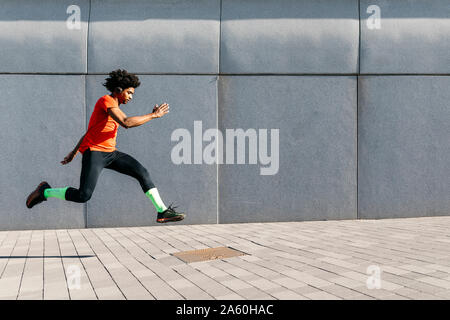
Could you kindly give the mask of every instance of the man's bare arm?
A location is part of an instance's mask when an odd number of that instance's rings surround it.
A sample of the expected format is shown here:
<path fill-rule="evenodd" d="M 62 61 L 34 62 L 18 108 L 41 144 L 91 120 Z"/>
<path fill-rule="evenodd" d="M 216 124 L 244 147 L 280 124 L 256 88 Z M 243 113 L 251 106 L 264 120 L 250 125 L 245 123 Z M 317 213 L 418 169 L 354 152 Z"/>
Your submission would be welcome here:
<path fill-rule="evenodd" d="M 72 152 L 76 152 L 74 153 L 78 152 L 78 150 L 84 139 L 87 133 L 85 133 L 80 139 L 78 143 L 75 147 Z"/>
<path fill-rule="evenodd" d="M 126 115 L 120 108 L 112 108 L 108 109 L 108 114 L 123 127 L 127 129 L 130 128 L 139 126 L 144 124 L 153 119 L 161 117 L 169 112 L 169 104 L 165 103 L 158 106 L 156 105 L 153 110 L 153 112 L 145 115 L 128 117 Z"/>
<path fill-rule="evenodd" d="M 81 138 L 78 143 L 72 151 L 65 157 L 63 161 L 60 163 L 64 165 L 72 161 L 75 157 L 78 152 L 78 150 L 83 140 L 86 135 L 85 133 Z"/>

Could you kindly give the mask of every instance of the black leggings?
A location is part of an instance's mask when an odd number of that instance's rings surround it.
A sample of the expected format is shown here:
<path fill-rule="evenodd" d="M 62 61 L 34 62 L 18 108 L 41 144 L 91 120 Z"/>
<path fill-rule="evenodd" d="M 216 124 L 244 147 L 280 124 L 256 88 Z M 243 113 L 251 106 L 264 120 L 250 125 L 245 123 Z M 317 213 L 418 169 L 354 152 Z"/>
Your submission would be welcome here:
<path fill-rule="evenodd" d="M 150 189 L 155 187 L 150 178 L 148 171 L 136 160 L 127 154 L 118 151 L 108 152 L 92 151 L 88 149 L 83 154 L 79 189 L 69 187 L 66 192 L 65 196 L 66 200 L 81 203 L 87 202 L 91 198 L 100 174 L 103 168 L 111 169 L 116 171 L 136 178 L 139 182 L 144 192 L 146 192 Z"/>

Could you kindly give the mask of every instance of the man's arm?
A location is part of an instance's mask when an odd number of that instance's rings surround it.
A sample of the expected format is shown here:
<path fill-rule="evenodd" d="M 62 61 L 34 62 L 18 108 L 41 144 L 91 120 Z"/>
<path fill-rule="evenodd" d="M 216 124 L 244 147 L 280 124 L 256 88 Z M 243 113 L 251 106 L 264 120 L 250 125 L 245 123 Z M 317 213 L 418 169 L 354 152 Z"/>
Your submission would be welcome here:
<path fill-rule="evenodd" d="M 85 133 L 80 139 L 78 143 L 75 147 L 72 152 L 77 153 L 79 148 L 83 141 L 87 133 Z"/>
<path fill-rule="evenodd" d="M 63 161 L 60 163 L 64 165 L 72 161 L 78 152 L 78 150 L 83 140 L 86 135 L 86 132 L 81 138 L 78 143 L 72 151 L 65 157 Z"/>
<path fill-rule="evenodd" d="M 169 112 L 169 104 L 165 103 L 158 106 L 156 105 L 152 113 L 146 114 L 146 115 L 127 117 L 125 113 L 121 109 L 117 107 L 108 109 L 108 114 L 123 127 L 127 129 L 130 128 L 139 126 L 144 124 L 148 122 L 153 119 L 161 117 Z"/>

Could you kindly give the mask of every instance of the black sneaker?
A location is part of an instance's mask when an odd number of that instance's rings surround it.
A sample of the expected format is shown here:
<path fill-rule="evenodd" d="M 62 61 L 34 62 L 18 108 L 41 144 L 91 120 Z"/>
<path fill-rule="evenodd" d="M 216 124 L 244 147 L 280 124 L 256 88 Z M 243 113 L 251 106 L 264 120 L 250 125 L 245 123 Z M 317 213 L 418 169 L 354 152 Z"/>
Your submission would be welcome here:
<path fill-rule="evenodd" d="M 35 205 L 47 200 L 44 195 L 44 190 L 48 188 L 51 188 L 49 184 L 45 181 L 42 181 L 38 186 L 28 197 L 26 201 L 26 206 L 31 209 Z"/>
<path fill-rule="evenodd" d="M 160 213 L 158 213 L 157 220 L 158 223 L 162 223 L 178 221 L 182 220 L 185 218 L 185 214 L 176 212 L 175 209 L 177 207 L 172 207 L 172 205 L 168 205 L 170 206 L 164 211 Z"/>

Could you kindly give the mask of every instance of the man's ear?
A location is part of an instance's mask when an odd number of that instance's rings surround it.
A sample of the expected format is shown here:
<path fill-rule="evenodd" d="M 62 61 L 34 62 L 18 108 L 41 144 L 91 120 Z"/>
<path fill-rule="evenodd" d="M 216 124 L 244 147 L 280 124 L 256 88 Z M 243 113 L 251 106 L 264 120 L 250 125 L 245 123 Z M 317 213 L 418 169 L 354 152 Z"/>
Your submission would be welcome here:
<path fill-rule="evenodd" d="M 114 90 L 115 93 L 119 94 L 124 90 L 120 87 L 116 87 Z"/>

